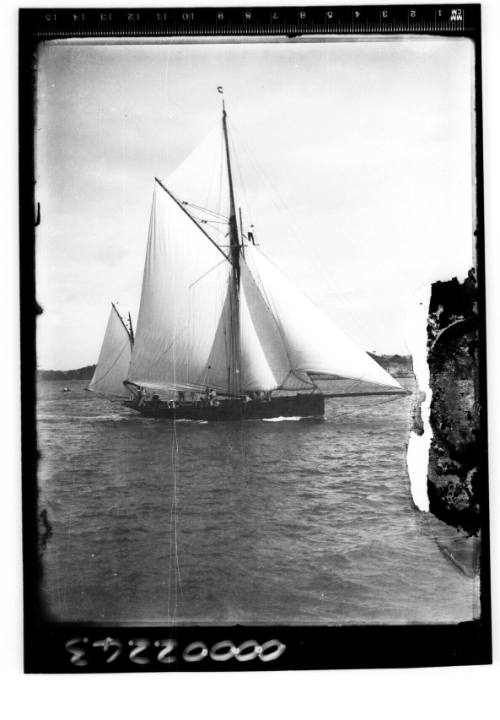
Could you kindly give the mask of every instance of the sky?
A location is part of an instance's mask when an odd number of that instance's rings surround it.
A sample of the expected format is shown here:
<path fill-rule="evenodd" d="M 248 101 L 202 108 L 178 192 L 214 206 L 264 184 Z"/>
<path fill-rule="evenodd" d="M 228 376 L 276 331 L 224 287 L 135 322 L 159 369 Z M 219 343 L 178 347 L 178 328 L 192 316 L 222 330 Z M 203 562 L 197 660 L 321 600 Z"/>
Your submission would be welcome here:
<path fill-rule="evenodd" d="M 221 99 L 216 86 L 224 86 L 233 151 L 245 221 L 254 224 L 259 247 L 303 291 L 364 349 L 385 353 L 406 353 L 405 317 L 421 287 L 435 280 L 465 275 L 473 260 L 473 45 L 466 39 L 429 38 L 344 40 L 307 42 L 297 39 L 277 42 L 134 44 L 45 43 L 38 59 L 36 145 L 37 199 L 42 205 L 42 222 L 37 231 L 37 299 L 44 311 L 37 328 L 38 366 L 45 369 L 72 369 L 96 362 L 112 300 L 122 312 L 137 317 L 154 176 L 165 179 L 220 121 Z"/>
<path fill-rule="evenodd" d="M 381 709 L 375 716 L 395 718 L 400 716 L 401 705 L 412 691 L 412 717 L 417 717 L 430 701 L 445 713 L 455 709 L 460 717 L 489 712 L 494 697 L 493 688 L 494 674 L 470 667 L 418 670 L 420 683 L 425 684 L 425 693 L 414 693 L 416 673 L 398 671 L 397 680 L 394 672 L 364 674 L 363 681 L 369 688 L 369 693 L 359 694 L 359 673 L 342 673 L 342 681 L 336 684 L 336 705 L 352 711 L 353 703 L 360 715 L 367 711 L 373 712 L 373 697 Z M 482 29 L 485 155 L 486 214 L 487 276 L 489 349 L 492 353 L 491 374 L 488 385 L 493 398 L 489 405 L 491 438 L 495 438 L 498 430 L 498 385 L 494 362 L 498 354 L 498 286 L 498 244 L 492 239 L 498 236 L 498 214 L 493 206 L 499 190 L 498 176 L 500 107 L 498 78 L 499 54 L 498 29 L 500 18 L 500 6 L 496 0 L 482 0 Z M 19 672 L 22 665 L 21 648 L 22 618 L 19 610 L 22 606 L 20 534 L 20 496 L 17 482 L 2 483 L 3 504 L 19 510 L 7 514 L 2 525 L 2 544 L 13 549 L 6 564 L 9 581 L 5 584 L 18 591 L 2 595 L 3 617 L 9 616 L 4 635 L 9 651 L 2 654 L 10 671 L 16 666 L 7 690 L 16 703 L 39 713 L 40 702 L 50 702 L 55 717 L 66 717 L 68 703 L 72 702 L 74 690 L 69 684 L 59 689 L 55 708 L 52 688 L 46 683 L 39 685 L 37 694 L 24 691 L 27 676 Z M 6 111 L 2 115 L 3 162 L 2 167 L 3 197 L 12 199 L 6 202 L 4 214 L 6 238 L 17 235 L 17 125 L 15 113 Z M 264 684 L 259 688 L 268 703 L 282 709 L 284 697 L 287 711 L 293 718 L 302 716 L 314 704 L 320 711 L 331 695 L 331 683 L 318 683 L 317 673 L 309 672 L 308 677 L 310 693 L 304 693 L 299 683 L 291 684 L 283 682 L 278 691 L 270 697 Z M 18 90 L 16 77 L 18 4 L 7 0 L 3 7 L 5 15 L 0 30 L 3 35 L 0 47 L 4 85 L 3 97 L 7 107 L 16 107 Z M 10 381 L 5 389 L 12 412 L 5 414 L 3 431 L 7 460 L 6 477 L 16 478 L 20 475 L 18 452 L 19 430 L 12 418 L 20 417 L 18 383 Z M 18 255 L 16 243 L 5 242 L 4 247 L 3 279 L 0 288 L 4 307 L 18 308 Z M 16 379 L 19 371 L 19 358 L 14 350 L 18 345 L 18 312 L 7 312 L 6 320 L 9 352 L 4 357 L 3 376 Z M 116 709 L 117 693 L 109 693 L 109 685 L 100 684 L 80 702 L 80 716 L 87 715 L 97 698 L 103 707 Z M 62 361 L 61 343 L 56 344 L 54 332 L 57 328 L 47 313 L 43 321 L 51 323 L 40 337 L 45 360 Z M 443 675 L 451 682 L 465 685 L 474 682 L 480 690 L 475 693 L 442 694 Z M 123 708 L 144 709 L 144 695 L 133 695 L 120 685 Z M 220 690 L 207 675 L 199 708 L 206 712 L 207 699 Z M 171 703 L 180 709 L 185 707 L 185 689 L 180 686 L 182 677 L 178 676 Z M 50 275 L 39 277 L 39 293 L 42 280 L 48 309 L 60 301 L 55 297 L 49 303 Z M 493 470 L 499 466 L 495 445 L 491 443 L 490 451 Z M 245 688 L 235 688 L 240 677 L 233 676 L 232 692 L 236 700 Z M 148 687 L 149 705 L 152 709 L 159 698 Z M 273 674 L 273 686 L 280 683 L 286 674 Z M 89 344 L 84 351 L 83 346 L 77 357 L 93 354 Z M 498 540 L 498 523 L 491 526 Z M 500 577 L 497 561 L 493 579 Z M 99 344 L 92 331 L 92 343 Z M 52 266 L 47 255 L 47 270 Z M 76 324 L 68 320 L 68 329 Z M 80 324 L 83 313 L 78 309 Z M 144 233 L 139 243 L 145 241 Z M 34 4 L 28 1 L 23 6 Z"/>

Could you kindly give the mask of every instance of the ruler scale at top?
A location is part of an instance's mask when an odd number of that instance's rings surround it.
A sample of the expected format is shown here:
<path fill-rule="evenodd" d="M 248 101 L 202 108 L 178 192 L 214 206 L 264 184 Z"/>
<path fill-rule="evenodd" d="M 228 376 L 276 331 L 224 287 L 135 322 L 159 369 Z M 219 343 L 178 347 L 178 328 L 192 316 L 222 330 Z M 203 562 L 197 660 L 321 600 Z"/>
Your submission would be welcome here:
<path fill-rule="evenodd" d="M 190 8 L 54 9 L 20 9 L 21 22 L 34 38 L 40 40 L 62 38 L 119 38 L 162 37 L 279 35 L 296 36 L 324 34 L 334 35 L 357 34 L 425 33 L 431 34 L 462 35 L 478 31 L 480 7 L 477 3 L 457 6 L 449 5 L 349 6 L 215 8 Z"/>

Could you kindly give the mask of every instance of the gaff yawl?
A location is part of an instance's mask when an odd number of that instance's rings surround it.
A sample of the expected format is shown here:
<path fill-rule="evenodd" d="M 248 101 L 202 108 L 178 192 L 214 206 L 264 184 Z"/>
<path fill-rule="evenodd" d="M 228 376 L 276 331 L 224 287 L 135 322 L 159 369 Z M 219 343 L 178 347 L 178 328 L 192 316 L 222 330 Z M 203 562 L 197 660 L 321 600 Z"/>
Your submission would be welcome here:
<path fill-rule="evenodd" d="M 317 386 L 316 376 L 349 378 L 368 382 L 386 389 L 373 394 L 407 394 L 397 381 L 353 342 L 275 267 L 255 245 L 252 229 L 244 229 L 241 212 L 237 213 L 226 109 L 222 101 L 222 127 L 199 146 L 165 182 L 155 179 L 141 298 L 135 336 L 113 305 L 104 340 L 90 389 L 109 395 L 122 395 L 125 387 L 131 395 L 125 404 L 144 415 L 174 419 L 211 420 L 262 419 L 280 417 L 322 417 L 327 396 Z M 207 178 L 211 176 L 217 195 L 207 193 Z"/>

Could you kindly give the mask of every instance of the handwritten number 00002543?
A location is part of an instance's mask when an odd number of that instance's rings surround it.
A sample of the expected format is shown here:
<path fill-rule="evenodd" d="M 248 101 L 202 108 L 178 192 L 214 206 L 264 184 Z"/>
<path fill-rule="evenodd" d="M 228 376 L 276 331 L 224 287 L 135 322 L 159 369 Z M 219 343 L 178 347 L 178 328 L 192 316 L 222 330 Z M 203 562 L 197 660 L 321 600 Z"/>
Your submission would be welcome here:
<path fill-rule="evenodd" d="M 273 639 L 261 644 L 254 639 L 245 641 L 238 645 L 229 640 L 220 641 L 209 647 L 201 641 L 192 642 L 184 648 L 181 657 L 184 662 L 195 663 L 208 658 L 216 662 L 223 662 L 234 659 L 240 662 L 245 662 L 257 659 L 263 662 L 269 662 L 275 660 L 282 655 L 287 647 L 277 639 Z M 70 663 L 77 667 L 84 667 L 89 665 L 92 660 L 97 660 L 93 648 L 103 651 L 106 665 L 116 661 L 124 653 L 124 643 L 116 638 L 108 637 L 90 642 L 88 637 L 75 637 L 65 642 L 65 648 L 70 654 Z M 168 665 L 178 662 L 179 657 L 177 653 L 178 643 L 172 639 L 152 640 L 140 638 L 130 640 L 126 643 L 129 647 L 128 654 L 128 660 L 135 665 L 148 665 L 154 662 L 164 665 Z M 148 652 L 153 645 L 154 650 L 153 657 Z"/>

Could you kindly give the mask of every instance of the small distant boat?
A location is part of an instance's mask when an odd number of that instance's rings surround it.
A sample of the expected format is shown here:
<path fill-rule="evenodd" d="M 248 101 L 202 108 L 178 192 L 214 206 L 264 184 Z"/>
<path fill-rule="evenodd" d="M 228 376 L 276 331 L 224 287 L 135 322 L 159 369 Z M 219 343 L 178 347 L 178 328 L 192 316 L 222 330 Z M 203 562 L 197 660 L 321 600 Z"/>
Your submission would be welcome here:
<path fill-rule="evenodd" d="M 155 177 L 151 216 L 138 322 L 134 338 L 130 318 L 128 328 L 113 304 L 97 366 L 89 389 L 111 395 L 123 395 L 124 386 L 131 395 L 124 405 L 146 416 L 172 419 L 217 420 L 266 419 L 280 417 L 323 417 L 326 395 L 319 390 L 315 376 L 357 379 L 381 386 L 382 390 L 365 394 L 407 394 L 399 382 L 347 337 L 321 310 L 291 284 L 255 245 L 253 226 L 244 229 L 241 211 L 237 214 L 228 133 L 228 121 L 223 99 L 221 132 L 218 136 L 219 150 L 212 149 L 204 141 L 169 179 L 168 186 Z M 204 172 L 207 177 L 216 178 L 220 197 L 211 206 L 201 204 L 199 186 Z M 186 178 L 199 188 L 189 200 Z M 223 165 L 220 173 L 213 165 L 218 159 Z"/>
<path fill-rule="evenodd" d="M 65 393 L 70 392 L 71 392 L 71 389 L 68 387 L 66 386 L 62 388 L 61 392 Z"/>

